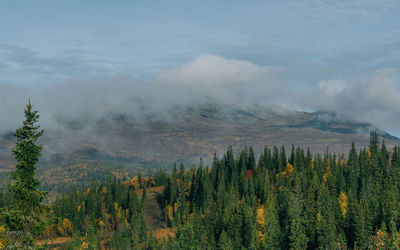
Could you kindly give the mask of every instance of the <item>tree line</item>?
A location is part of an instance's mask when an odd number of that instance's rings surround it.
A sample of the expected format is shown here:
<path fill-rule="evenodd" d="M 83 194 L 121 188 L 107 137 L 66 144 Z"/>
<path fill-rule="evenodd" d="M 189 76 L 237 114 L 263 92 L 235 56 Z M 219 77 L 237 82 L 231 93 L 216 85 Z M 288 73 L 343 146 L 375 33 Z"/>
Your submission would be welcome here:
<path fill-rule="evenodd" d="M 182 164 L 175 166 L 170 174 L 160 169 L 155 174 L 139 175 L 123 180 L 110 177 L 102 181 L 96 181 L 86 188 L 74 186 L 61 195 L 52 204 L 42 204 L 47 194 L 39 189 L 39 184 L 34 175 L 42 146 L 36 142 L 43 132 L 36 123 L 39 117 L 37 111 L 32 111 L 32 105 L 28 103 L 23 124 L 16 132 L 16 144 L 12 151 L 17 161 L 16 170 L 11 173 L 6 192 L 0 194 L 0 248 L 17 249 L 47 249 L 47 243 L 38 245 L 36 240 L 65 236 L 73 238 L 62 248 L 70 249 L 292 249 L 400 249 L 400 150 L 398 145 L 389 151 L 382 140 L 381 144 L 375 131 L 370 134 L 370 145 L 359 150 L 353 144 L 347 156 L 333 153 L 313 154 L 308 150 L 293 146 L 288 154 L 284 147 L 265 148 L 257 159 L 251 146 L 235 153 L 230 146 L 221 158 L 215 154 L 210 166 L 203 166 L 202 160 L 197 167 L 187 168 Z M 145 205 L 149 198 L 146 189 L 150 187 L 163 187 L 157 198 L 163 224 L 172 233 L 162 239 L 155 235 L 146 218 L 152 208 Z"/>

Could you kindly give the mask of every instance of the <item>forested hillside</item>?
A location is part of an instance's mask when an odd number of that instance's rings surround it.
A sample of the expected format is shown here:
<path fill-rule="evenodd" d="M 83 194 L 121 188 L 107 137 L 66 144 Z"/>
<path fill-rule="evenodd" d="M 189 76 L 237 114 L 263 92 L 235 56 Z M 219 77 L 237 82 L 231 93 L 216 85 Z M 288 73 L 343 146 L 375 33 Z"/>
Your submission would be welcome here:
<path fill-rule="evenodd" d="M 168 180 L 162 203 L 170 226 L 178 228 L 176 238 L 170 243 L 179 248 L 187 249 L 193 246 L 198 249 L 237 249 L 242 247 L 252 249 L 360 249 L 371 248 L 394 249 L 399 247 L 399 216 L 400 152 L 397 146 L 391 154 L 384 145 L 378 146 L 378 140 L 374 132 L 371 136 L 370 147 L 357 152 L 353 143 L 347 158 L 330 154 L 313 156 L 299 148 L 291 150 L 290 156 L 286 156 L 284 148 L 265 149 L 257 164 L 252 149 L 241 151 L 236 158 L 230 148 L 221 159 L 215 158 L 211 168 L 200 167 L 196 169 L 174 171 Z"/>
<path fill-rule="evenodd" d="M 71 188 L 50 205 L 46 218 L 47 229 L 37 238 L 41 244 L 69 249 L 89 248 L 94 249 L 300 249 L 360 249 L 371 248 L 394 249 L 400 246 L 399 218 L 400 208 L 400 151 L 398 147 L 388 150 L 383 142 L 379 144 L 377 134 L 371 133 L 370 146 L 358 151 L 353 143 L 348 156 L 331 154 L 313 155 L 309 151 L 293 147 L 287 155 L 284 147 L 266 148 L 257 160 L 251 147 L 236 153 L 230 147 L 222 157 L 215 156 L 211 166 L 203 166 L 202 162 L 195 168 L 186 168 L 182 163 L 169 174 L 161 170 L 156 173 L 124 179 L 111 178 L 93 183 L 87 188 Z M 11 194 L 6 193 L 1 196 L 1 207 L 6 208 Z M 2 244 L 7 244 L 7 227 L 2 227 Z M 65 239 L 61 244 L 54 244 L 61 236 Z"/>

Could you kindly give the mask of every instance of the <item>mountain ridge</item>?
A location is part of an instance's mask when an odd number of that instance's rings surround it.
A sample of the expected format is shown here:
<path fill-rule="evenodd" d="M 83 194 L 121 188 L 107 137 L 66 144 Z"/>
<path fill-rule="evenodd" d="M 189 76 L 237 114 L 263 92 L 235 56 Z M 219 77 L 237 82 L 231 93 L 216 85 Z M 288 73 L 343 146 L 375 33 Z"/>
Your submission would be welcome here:
<path fill-rule="evenodd" d="M 174 162 L 181 161 L 188 163 L 195 163 L 201 158 L 209 162 L 215 153 L 222 154 L 228 146 L 238 149 L 247 146 L 253 146 L 255 152 L 262 152 L 264 146 L 284 145 L 287 149 L 292 145 L 308 148 L 315 153 L 322 153 L 328 151 L 338 153 L 347 153 L 352 141 L 361 147 L 369 145 L 369 132 L 375 131 L 383 138 L 388 146 L 392 146 L 400 142 L 398 138 L 367 123 L 351 121 L 332 112 L 318 111 L 314 112 L 294 111 L 268 107 L 254 106 L 224 105 L 208 104 L 204 105 L 177 106 L 164 113 L 149 113 L 139 116 L 117 113 L 109 115 L 90 126 L 79 121 L 64 121 L 62 130 L 47 130 L 41 142 L 44 146 L 43 155 L 39 168 L 48 168 L 75 163 L 91 161 L 143 169 L 161 166 L 171 166 Z M 13 160 L 9 152 L 13 144 L 13 137 L 11 132 L 0 137 L 0 168 L 3 172 L 13 168 Z"/>

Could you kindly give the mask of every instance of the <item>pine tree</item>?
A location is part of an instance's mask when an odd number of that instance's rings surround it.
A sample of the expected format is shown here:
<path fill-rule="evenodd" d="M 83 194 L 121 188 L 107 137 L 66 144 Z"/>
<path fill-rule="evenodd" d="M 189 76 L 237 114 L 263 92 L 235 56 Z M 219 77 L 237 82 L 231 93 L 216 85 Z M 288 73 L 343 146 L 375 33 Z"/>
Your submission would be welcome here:
<path fill-rule="evenodd" d="M 13 242 L 12 248 L 29 248 L 35 246 L 34 238 L 44 230 L 45 224 L 40 215 L 42 211 L 45 207 L 40 203 L 45 199 L 46 193 L 38 190 L 40 183 L 35 177 L 36 166 L 41 155 L 42 145 L 38 145 L 37 141 L 44 132 L 37 123 L 39 118 L 38 111 L 32 110 L 32 105 L 29 100 L 25 110 L 25 119 L 22 126 L 16 130 L 14 135 L 16 138 L 16 144 L 12 150 L 12 152 L 17 162 L 15 171 L 10 174 L 11 182 L 8 183 L 8 190 L 12 195 L 12 204 L 9 210 L 3 215 L 3 219 L 10 233 L 11 242 Z"/>

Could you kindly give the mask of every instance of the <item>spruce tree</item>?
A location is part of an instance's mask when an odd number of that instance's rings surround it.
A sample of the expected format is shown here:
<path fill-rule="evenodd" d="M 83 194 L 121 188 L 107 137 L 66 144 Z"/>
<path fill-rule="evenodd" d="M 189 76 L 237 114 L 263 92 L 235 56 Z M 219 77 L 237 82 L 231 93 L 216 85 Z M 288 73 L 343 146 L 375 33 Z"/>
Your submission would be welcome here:
<path fill-rule="evenodd" d="M 16 170 L 10 174 L 11 182 L 8 183 L 8 190 L 12 195 L 12 203 L 9 210 L 3 216 L 5 224 L 10 232 L 10 237 L 12 244 L 11 248 L 18 248 L 22 249 L 34 247 L 34 238 L 44 230 L 45 224 L 40 215 L 44 206 L 40 203 L 44 200 L 46 193 L 38 190 L 40 183 L 35 177 L 36 166 L 41 155 L 42 145 L 38 145 L 37 141 L 44 132 L 37 123 L 39 118 L 38 111 L 32 109 L 32 105 L 29 100 L 25 110 L 25 119 L 22 126 L 16 130 L 14 135 L 16 138 L 16 144 L 12 150 L 12 153 L 17 161 L 16 166 Z"/>

